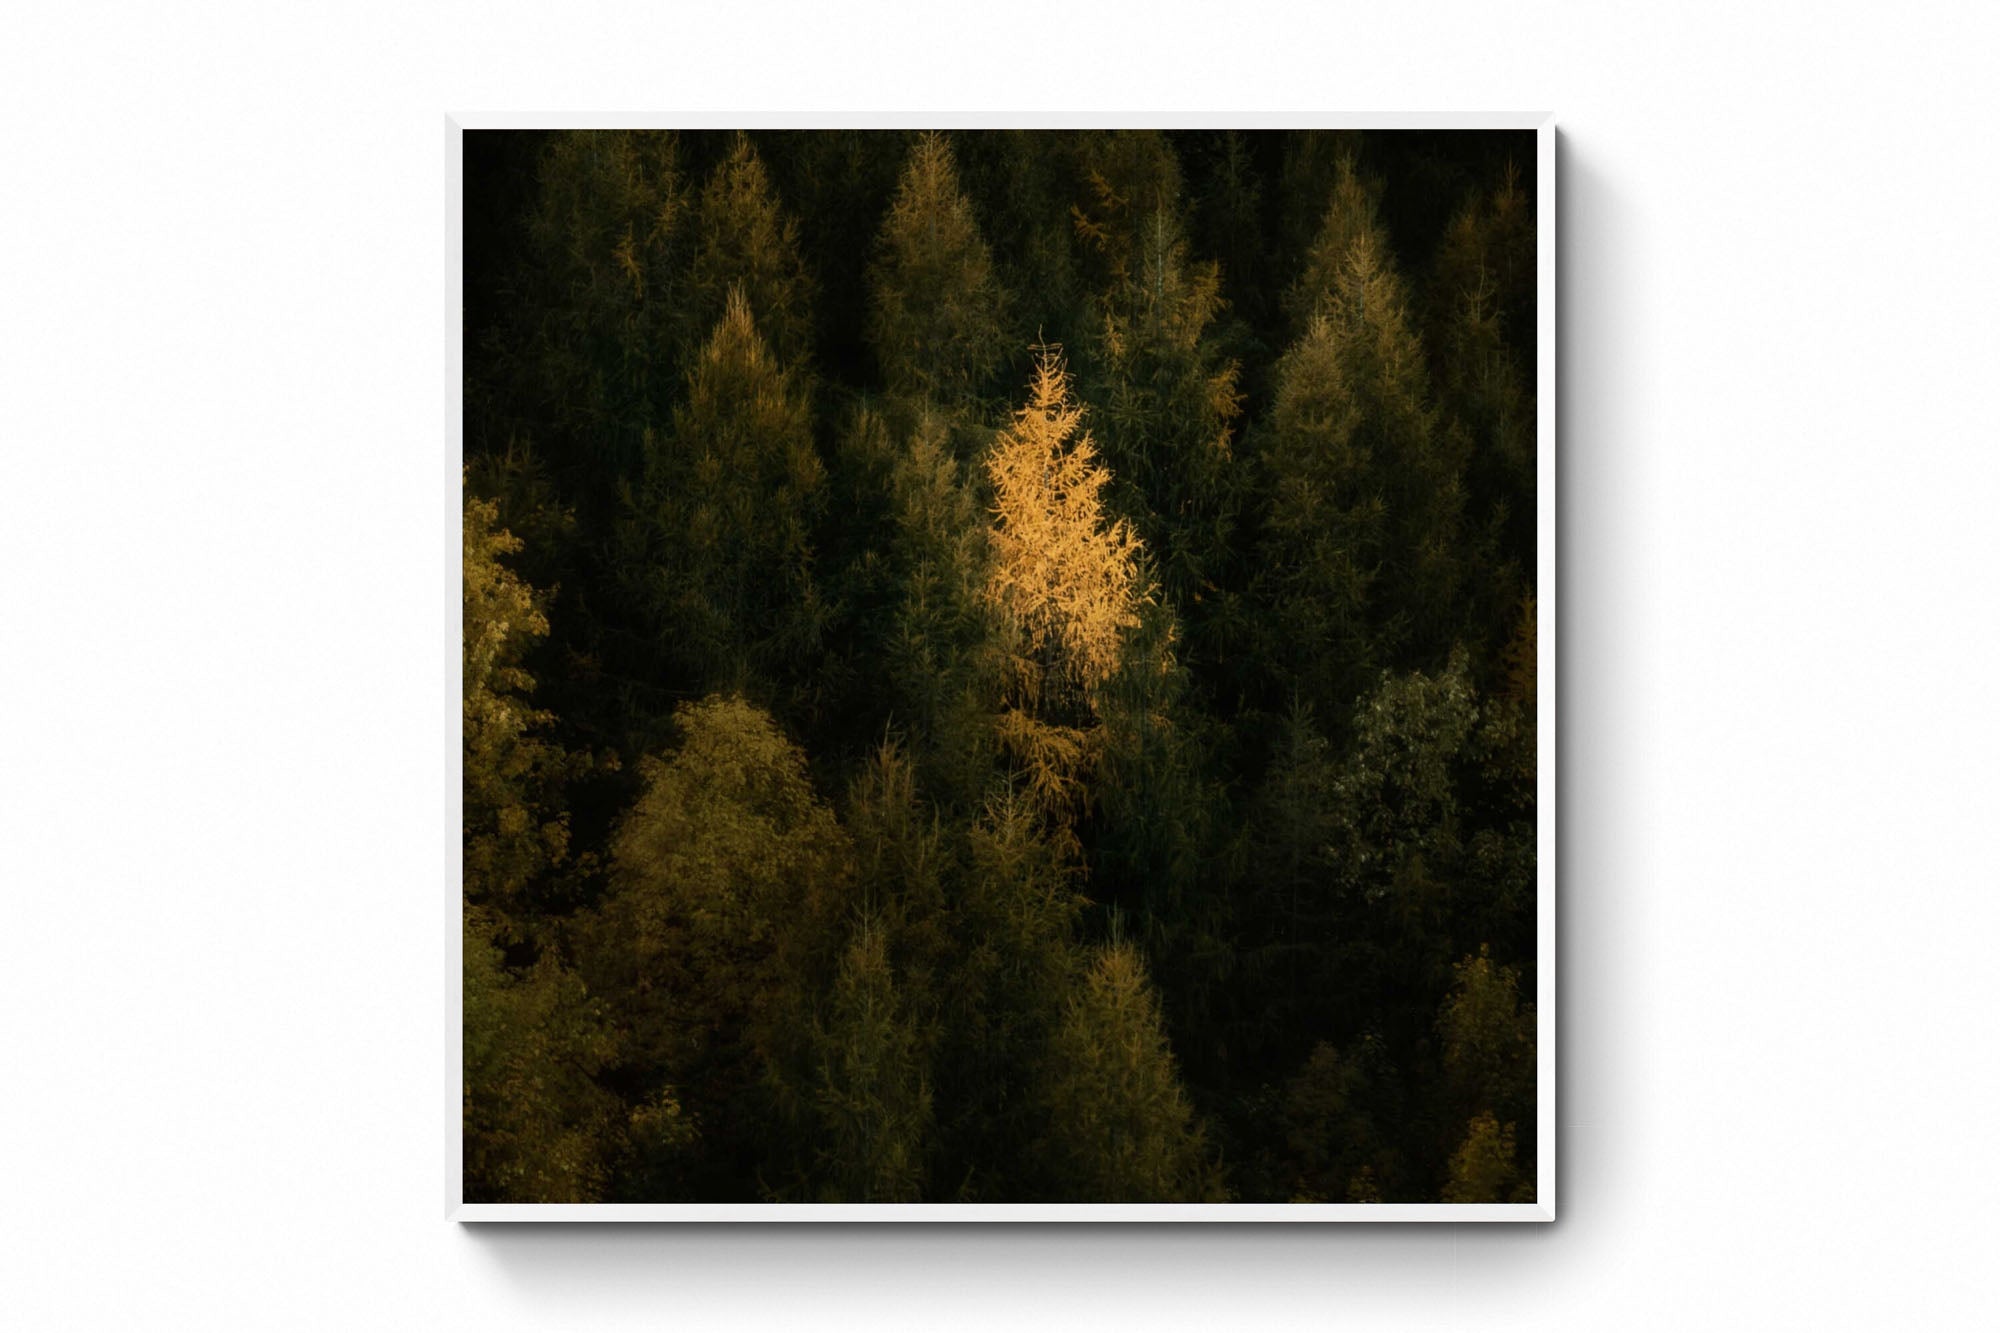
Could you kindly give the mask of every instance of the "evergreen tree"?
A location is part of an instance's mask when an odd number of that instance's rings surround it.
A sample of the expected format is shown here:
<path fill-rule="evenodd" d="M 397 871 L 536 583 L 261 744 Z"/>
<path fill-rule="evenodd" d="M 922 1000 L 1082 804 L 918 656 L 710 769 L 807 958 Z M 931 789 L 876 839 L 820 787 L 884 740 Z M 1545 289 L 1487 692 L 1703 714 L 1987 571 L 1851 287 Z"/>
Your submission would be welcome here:
<path fill-rule="evenodd" d="M 1230 971 L 1232 916 L 1228 903 L 1237 885 L 1227 863 L 1229 805 L 1201 716 L 1187 705 L 1188 671 L 1179 659 L 1177 627 L 1170 609 L 1156 600 L 1141 604 L 1139 624 L 1128 634 L 1123 663 L 1100 693 L 1101 746 L 1093 787 L 1097 808 L 1091 851 L 1093 892 L 1131 915 L 1168 1000 L 1167 1011 L 1176 1045 L 1196 1074 L 1207 1074 L 1227 1062 L 1216 993 Z"/>
<path fill-rule="evenodd" d="M 1158 1003 L 1136 952 L 1127 944 L 1115 944 L 1098 952 L 1072 993 L 1047 1053 L 1042 1094 L 1050 1123 L 1042 1155 L 1054 1197 L 1097 1202 L 1200 1202 L 1226 1199 L 1218 1170 L 1209 1159 L 1205 1133 L 1179 1082 L 1163 1028 Z"/>
<path fill-rule="evenodd" d="M 681 341 L 690 351 L 709 338 L 718 321 L 725 321 L 737 291 L 775 355 L 784 364 L 801 363 L 810 350 L 814 284 L 801 259 L 796 222 L 783 210 L 763 161 L 747 134 L 738 134 L 725 160 L 716 168 L 701 191 L 694 215 L 694 251 L 680 323 Z"/>
<path fill-rule="evenodd" d="M 884 645 L 886 680 L 898 711 L 898 722 L 915 740 L 924 787 L 962 809 L 976 806 L 992 764 L 990 721 L 996 700 L 989 611 L 982 597 L 988 557 L 988 536 L 970 480 L 950 451 L 943 420 L 928 414 L 918 420 L 889 478 L 892 530 L 889 547 L 896 592 Z"/>
<path fill-rule="evenodd" d="M 878 253 L 870 271 L 869 341 L 892 391 L 952 405 L 978 392 L 1000 362 L 1007 341 L 1002 314 L 1002 295 L 968 198 L 961 192 L 950 146 L 942 134 L 926 133 L 916 139 L 877 244 Z"/>
<path fill-rule="evenodd" d="M 884 932 L 869 921 L 859 926 L 843 956 L 824 1018 L 814 1023 L 811 1038 L 814 1064 L 811 1103 L 816 1132 L 821 1199 L 830 1202 L 906 1202 L 920 1199 L 926 1179 L 925 1160 L 933 1105 L 927 1070 L 927 1038 L 913 1020 L 890 963 Z"/>
<path fill-rule="evenodd" d="M 1286 304 L 1295 328 L 1300 334 L 1309 329 L 1315 319 L 1328 315 L 1345 298 L 1351 298 L 1349 258 L 1358 244 L 1368 245 L 1374 263 L 1385 266 L 1389 261 L 1387 236 L 1379 215 L 1379 185 L 1360 176 L 1354 154 L 1342 151 L 1331 158 L 1331 186 L 1312 196 L 1323 201 L 1315 235 L 1305 254 L 1302 270 L 1286 293 Z"/>
<path fill-rule="evenodd" d="M 1265 526 L 1266 595 L 1277 604 L 1296 683 L 1315 704 L 1338 718 L 1381 666 L 1435 665 L 1462 630 L 1464 465 L 1432 411 L 1421 346 L 1408 318 L 1407 298 L 1380 227 L 1365 218 L 1364 193 L 1344 174 L 1294 301 L 1311 315 L 1305 332 L 1279 364 L 1276 402 L 1264 449 L 1272 496 Z"/>
<path fill-rule="evenodd" d="M 657 131 L 574 131 L 553 135 L 538 161 L 536 196 L 525 227 L 527 261 L 508 309 L 515 316 L 486 364 L 492 373 L 469 397 L 468 440 L 482 440 L 490 452 L 520 440 L 537 440 L 591 516 L 638 464 L 644 433 L 666 420 L 680 373 L 673 332 L 683 315 L 691 213 L 675 134 Z"/>
<path fill-rule="evenodd" d="M 1001 130 L 952 134 L 951 138 L 966 190 L 992 249 L 1000 287 L 1011 296 L 1004 307 L 1014 315 L 1009 371 L 1026 370 L 1020 352 L 1031 344 L 1072 344 L 1086 332 L 1087 267 L 1069 211 L 1078 189 L 1077 143 L 1088 136 L 1062 133 Z"/>
<path fill-rule="evenodd" d="M 673 434 L 653 440 L 643 489 L 624 535 L 623 564 L 638 581 L 632 593 L 651 629 L 656 659 L 673 668 L 671 679 L 693 690 L 770 688 L 778 682 L 797 684 L 798 665 L 810 660 L 828 615 L 814 582 L 813 529 L 823 501 L 824 469 L 813 442 L 805 386 L 768 346 L 741 291 L 733 292 L 722 319 L 690 369 L 685 401 L 675 409 Z"/>
<path fill-rule="evenodd" d="M 1195 263 L 1187 252 L 1172 154 L 1162 142 L 1157 153 L 1119 161 L 1136 180 L 1115 186 L 1101 174 L 1094 174 L 1099 216 L 1079 215 L 1079 227 L 1104 259 L 1109 277 L 1097 303 L 1098 320 L 1090 346 L 1088 387 L 1098 411 L 1106 463 L 1116 479 L 1115 502 L 1153 554 L 1165 594 L 1184 620 L 1208 627 L 1234 575 L 1229 565 L 1236 499 L 1233 435 L 1241 404 L 1236 363 L 1221 356 L 1213 327 L 1222 308 L 1220 271 L 1213 262 Z"/>
<path fill-rule="evenodd" d="M 1013 790 L 1002 790 L 964 832 L 962 862 L 948 897 L 950 972 L 940 983 L 940 1043 L 936 1059 L 940 1154 L 937 1178 L 941 1196 L 965 1201 L 1022 1199 L 1040 1187 L 1046 1174 L 1039 1144 L 1047 1126 L 1041 1111 L 1028 1094 L 1046 1069 L 1045 1054 L 1078 967 L 1075 930 L 1084 906 L 1075 869 L 1044 831 L 1037 808 Z"/>
<path fill-rule="evenodd" d="M 1489 644 L 1506 635 L 1515 586 L 1534 571 L 1536 552 L 1536 431 L 1532 377 L 1535 353 L 1532 313 L 1535 240 L 1525 200 L 1511 166 L 1497 189 L 1468 203 L 1448 228 L 1429 279 L 1426 304 L 1427 340 L 1445 429 L 1451 432 L 1453 449 L 1466 459 L 1467 501 L 1476 546 L 1467 563 L 1483 584 L 1476 601 L 1488 611 L 1479 630 Z"/>
<path fill-rule="evenodd" d="M 800 1195 L 828 1200 L 913 1200 L 923 1195 L 933 1143 L 932 1065 L 939 1038 L 937 1015 L 951 952 L 945 898 L 949 861 L 944 832 L 918 798 L 913 768 L 895 744 L 884 741 L 850 790 L 845 826 L 854 846 L 851 928 L 828 994 L 815 998 L 802 1065 L 772 1070 L 772 1084 L 782 1108 L 812 1152 L 798 1165 Z"/>

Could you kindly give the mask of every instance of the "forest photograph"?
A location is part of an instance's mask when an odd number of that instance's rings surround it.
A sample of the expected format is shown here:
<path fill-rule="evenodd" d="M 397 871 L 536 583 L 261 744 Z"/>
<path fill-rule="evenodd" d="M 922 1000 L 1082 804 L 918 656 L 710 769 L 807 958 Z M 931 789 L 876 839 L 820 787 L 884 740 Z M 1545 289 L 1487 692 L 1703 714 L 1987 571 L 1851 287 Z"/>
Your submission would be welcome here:
<path fill-rule="evenodd" d="M 462 1196 L 467 1203 L 1533 1204 L 1538 1178 L 1538 864 L 1538 490 L 1537 141 L 1535 131 L 464 131 L 463 138 Z"/>

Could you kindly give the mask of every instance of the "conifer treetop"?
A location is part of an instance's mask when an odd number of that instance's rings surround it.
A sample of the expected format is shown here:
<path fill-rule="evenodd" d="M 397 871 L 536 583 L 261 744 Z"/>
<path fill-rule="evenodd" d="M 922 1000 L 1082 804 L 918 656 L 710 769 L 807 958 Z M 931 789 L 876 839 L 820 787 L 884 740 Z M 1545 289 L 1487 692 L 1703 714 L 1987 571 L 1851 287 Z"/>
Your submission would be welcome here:
<path fill-rule="evenodd" d="M 1070 397 L 1070 377 L 1057 349 L 1045 348 L 1038 355 L 1027 404 L 1018 410 L 1011 426 L 997 437 L 985 464 L 994 489 L 994 560 L 987 587 L 988 601 L 1018 626 L 1029 655 L 1052 654 L 1057 672 L 1088 695 L 1117 669 L 1124 632 L 1138 623 L 1140 541 L 1126 519 L 1107 520 L 1102 494 L 1110 479 L 1088 431 L 1078 434 L 1085 410 Z"/>

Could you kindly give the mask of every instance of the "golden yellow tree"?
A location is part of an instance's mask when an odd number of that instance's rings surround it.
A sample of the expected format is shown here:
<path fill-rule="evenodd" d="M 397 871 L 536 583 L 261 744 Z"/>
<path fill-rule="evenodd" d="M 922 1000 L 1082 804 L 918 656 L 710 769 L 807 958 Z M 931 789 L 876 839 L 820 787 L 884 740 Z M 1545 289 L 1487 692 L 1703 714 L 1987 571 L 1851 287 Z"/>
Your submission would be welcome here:
<path fill-rule="evenodd" d="M 1107 517 L 1102 495 L 1110 479 L 1082 422 L 1084 408 L 1071 398 L 1069 376 L 1058 353 L 1046 349 L 1039 355 L 1028 402 L 995 440 L 985 463 L 994 494 L 991 558 L 984 594 L 998 618 L 1005 647 L 1007 700 L 999 720 L 1000 739 L 1044 811 L 1062 823 L 1081 795 L 1081 778 L 1093 751 L 1097 693 L 1119 667 L 1124 634 L 1139 623 L 1139 608 L 1151 592 L 1139 583 L 1141 544 L 1128 521 Z"/>

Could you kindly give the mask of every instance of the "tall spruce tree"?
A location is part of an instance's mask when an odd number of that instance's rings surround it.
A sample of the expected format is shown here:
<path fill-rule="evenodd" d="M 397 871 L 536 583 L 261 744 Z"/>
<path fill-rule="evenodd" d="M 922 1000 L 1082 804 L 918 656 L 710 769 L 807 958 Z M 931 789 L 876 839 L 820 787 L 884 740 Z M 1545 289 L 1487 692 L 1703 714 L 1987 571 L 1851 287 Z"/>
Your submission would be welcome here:
<path fill-rule="evenodd" d="M 1471 550 L 1468 556 L 1477 606 L 1483 609 L 1475 630 L 1488 648 L 1508 634 L 1516 587 L 1533 576 L 1536 553 L 1536 438 L 1533 372 L 1535 357 L 1532 322 L 1535 239 L 1529 208 L 1511 163 L 1497 187 L 1470 200 L 1449 226 L 1429 276 L 1425 297 L 1427 340 L 1444 428 L 1453 434 L 1453 446 L 1465 459 Z"/>
<path fill-rule="evenodd" d="M 867 327 L 871 347 L 892 391 L 953 406 L 980 391 L 1000 362 L 1006 345 L 1001 291 L 969 200 L 960 188 L 951 147 L 942 134 L 925 133 L 914 142 L 870 267 L 871 295 Z"/>
<path fill-rule="evenodd" d="M 812 437 L 806 387 L 769 347 L 741 290 L 732 292 L 722 319 L 690 368 L 685 401 L 676 408 L 672 434 L 653 437 L 644 484 L 623 534 L 623 560 L 666 679 L 689 691 L 722 689 L 794 692 L 802 687 L 801 665 L 810 663 L 827 615 L 814 579 L 814 526 L 824 501 L 824 469 Z"/>
<path fill-rule="evenodd" d="M 682 344 L 691 351 L 706 341 L 738 292 L 775 355 L 786 364 L 803 362 L 811 347 L 814 283 L 801 258 L 797 225 L 781 204 L 761 156 L 747 134 L 737 135 L 725 160 L 717 166 L 702 189 L 694 209 L 694 249 L 679 326 Z"/>
<path fill-rule="evenodd" d="M 1086 389 L 1096 406 L 1106 463 L 1116 479 L 1113 503 L 1130 519 L 1153 555 L 1164 593 L 1185 622 L 1207 628 L 1229 595 L 1237 488 L 1233 437 L 1242 402 L 1237 364 L 1222 355 L 1214 330 L 1222 305 L 1219 267 L 1190 259 L 1178 190 L 1179 171 L 1165 142 L 1141 141 L 1093 170 L 1094 210 L 1077 212 L 1080 232 L 1102 258 L 1107 278 L 1096 303 L 1097 322 L 1088 345 Z"/>
<path fill-rule="evenodd" d="M 675 332 L 683 319 L 692 219 L 676 134 L 661 131 L 573 131 L 552 135 L 537 164 L 534 201 L 524 226 L 525 256 L 498 344 L 472 363 L 485 372 L 468 376 L 468 443 L 492 453 L 527 440 L 552 461 L 574 501 L 595 519 L 621 479 L 631 477 L 639 464 L 645 432 L 666 422 L 681 374 Z"/>
<path fill-rule="evenodd" d="M 1119 942 L 1098 951 L 1069 996 L 1063 1018 L 1050 1039 L 1040 1093 L 1049 1121 L 1041 1156 L 1052 1197 L 1095 1202 L 1207 1202 L 1227 1199 L 1219 1171 L 1210 1158 L 1206 1135 L 1180 1083 L 1163 1028 L 1158 1002 L 1135 949 Z"/>
<path fill-rule="evenodd" d="M 1411 324 L 1405 288 L 1350 166 L 1344 168 L 1293 304 L 1310 322 L 1280 363 L 1275 406 L 1263 449 L 1271 495 L 1264 536 L 1266 597 L 1275 604 L 1292 681 L 1325 716 L 1340 718 L 1379 668 L 1438 665 L 1465 627 L 1462 589 L 1465 579 L 1463 458 L 1431 406 L 1422 346 Z"/>

